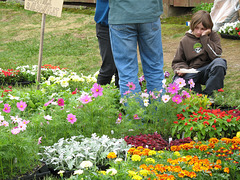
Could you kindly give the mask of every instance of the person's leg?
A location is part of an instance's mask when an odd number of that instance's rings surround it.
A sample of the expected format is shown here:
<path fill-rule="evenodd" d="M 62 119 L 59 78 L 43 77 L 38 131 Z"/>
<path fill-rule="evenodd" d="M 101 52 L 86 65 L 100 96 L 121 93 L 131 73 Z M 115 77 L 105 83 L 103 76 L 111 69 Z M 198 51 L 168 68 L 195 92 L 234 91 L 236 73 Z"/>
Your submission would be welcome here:
<path fill-rule="evenodd" d="M 114 74 L 115 76 L 115 84 L 118 88 L 118 76 L 116 67 L 114 61 L 111 48 L 109 32 L 109 27 L 100 25 L 101 24 L 96 24 L 96 33 L 98 40 L 100 52 L 100 54 L 102 58 L 102 63 L 97 80 L 97 83 L 101 85 L 111 84 L 110 83 Z"/>
<path fill-rule="evenodd" d="M 147 88 L 148 92 L 151 91 L 158 91 L 162 89 L 162 80 L 164 79 L 163 64 L 163 51 L 162 46 L 161 29 L 161 25 L 160 20 L 159 18 L 156 22 L 150 23 L 138 24 L 139 34 L 138 38 L 139 48 L 144 76 L 147 82 Z"/>
<path fill-rule="evenodd" d="M 204 78 L 206 82 L 206 87 L 203 91 L 203 93 L 209 95 L 207 96 L 211 96 L 214 90 L 216 90 L 220 89 L 224 87 L 224 78 L 226 74 L 227 65 L 226 60 L 225 60 L 221 58 L 217 58 L 210 63 L 206 69 Z"/>
<path fill-rule="evenodd" d="M 115 63 L 118 70 L 119 78 L 120 92 L 122 97 L 123 97 L 125 92 L 129 90 L 129 86 L 128 88 L 127 84 L 132 82 L 136 86 L 135 90 L 130 90 L 134 93 L 137 93 L 141 91 L 141 88 L 139 84 L 138 77 L 138 70 L 137 49 L 137 34 L 136 25 L 134 24 L 127 25 L 123 24 L 124 25 L 110 25 L 110 37 L 112 49 L 113 54 Z"/>

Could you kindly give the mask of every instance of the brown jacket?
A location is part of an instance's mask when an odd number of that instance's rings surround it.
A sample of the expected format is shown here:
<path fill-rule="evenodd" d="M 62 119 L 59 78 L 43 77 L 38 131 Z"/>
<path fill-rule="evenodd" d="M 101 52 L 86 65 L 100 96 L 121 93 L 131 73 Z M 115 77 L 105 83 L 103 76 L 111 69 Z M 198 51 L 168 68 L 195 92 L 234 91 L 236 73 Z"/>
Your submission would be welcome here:
<path fill-rule="evenodd" d="M 220 41 L 220 38 L 217 32 L 212 31 L 208 36 L 206 35 L 202 36 L 199 38 L 195 37 L 191 32 L 192 31 L 188 31 L 182 39 L 178 48 L 175 56 L 172 62 L 172 69 L 174 70 L 182 68 L 191 69 L 189 68 L 194 68 L 196 69 L 200 67 L 204 66 L 208 64 L 215 59 L 220 57 L 222 52 Z"/>

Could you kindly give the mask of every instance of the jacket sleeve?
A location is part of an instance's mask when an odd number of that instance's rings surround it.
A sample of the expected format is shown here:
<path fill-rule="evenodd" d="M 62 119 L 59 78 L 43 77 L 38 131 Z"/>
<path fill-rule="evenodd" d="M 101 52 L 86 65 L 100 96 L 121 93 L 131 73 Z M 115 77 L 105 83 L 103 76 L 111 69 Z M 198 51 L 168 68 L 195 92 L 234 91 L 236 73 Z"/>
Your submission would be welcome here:
<path fill-rule="evenodd" d="M 172 62 L 172 68 L 174 72 L 177 69 L 184 68 L 188 69 L 189 67 L 187 63 L 186 58 L 184 53 L 183 44 L 182 46 L 182 41 L 181 41 L 176 53 Z"/>
<path fill-rule="evenodd" d="M 212 32 L 209 36 L 205 35 L 206 36 L 201 36 L 200 39 L 203 46 L 203 47 L 207 53 L 211 61 L 217 58 L 221 57 L 222 51 L 221 45 L 220 43 L 220 39 L 219 35 L 215 32 Z"/>

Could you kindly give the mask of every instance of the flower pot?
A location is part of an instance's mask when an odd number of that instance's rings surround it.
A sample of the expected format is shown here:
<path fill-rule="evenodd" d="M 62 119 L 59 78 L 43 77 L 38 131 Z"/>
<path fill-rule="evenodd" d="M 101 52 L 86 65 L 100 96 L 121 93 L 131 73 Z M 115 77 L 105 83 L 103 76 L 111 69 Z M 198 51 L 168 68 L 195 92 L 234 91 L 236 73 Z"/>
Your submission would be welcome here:
<path fill-rule="evenodd" d="M 224 34 L 220 34 L 222 38 L 231 39 L 236 40 L 240 40 L 240 36 L 234 35 Z"/>

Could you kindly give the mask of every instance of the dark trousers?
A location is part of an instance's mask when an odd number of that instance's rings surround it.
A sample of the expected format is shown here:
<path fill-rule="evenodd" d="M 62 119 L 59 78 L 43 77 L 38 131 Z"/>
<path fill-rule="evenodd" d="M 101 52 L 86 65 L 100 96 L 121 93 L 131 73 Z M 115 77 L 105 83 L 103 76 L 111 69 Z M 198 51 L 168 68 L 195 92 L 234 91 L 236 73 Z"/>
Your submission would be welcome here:
<path fill-rule="evenodd" d="M 110 84 L 110 83 L 112 79 L 113 75 L 115 75 L 115 86 L 118 87 L 119 87 L 119 79 L 117 69 L 115 65 L 113 57 L 111 48 L 109 32 L 109 28 L 108 26 L 104 26 L 100 24 L 96 24 L 96 33 L 98 40 L 101 58 L 102 58 L 102 63 L 97 80 L 97 83 L 101 85 L 103 85 Z"/>
<path fill-rule="evenodd" d="M 198 73 L 190 73 L 186 74 L 182 77 L 186 82 L 187 85 L 185 87 L 189 88 L 190 87 L 188 83 L 189 79 L 193 79 L 195 86 L 193 89 L 195 92 L 200 93 L 206 94 L 209 96 L 211 96 L 214 90 L 216 90 L 220 89 L 224 87 L 224 78 L 226 74 L 227 65 L 226 60 L 225 60 L 221 58 L 214 59 L 211 63 L 205 66 L 201 67 L 197 69 Z M 179 76 L 175 75 L 173 79 L 173 81 L 174 81 L 179 78 L 181 78 Z M 201 85 L 206 85 L 206 87 L 203 91 Z"/>

